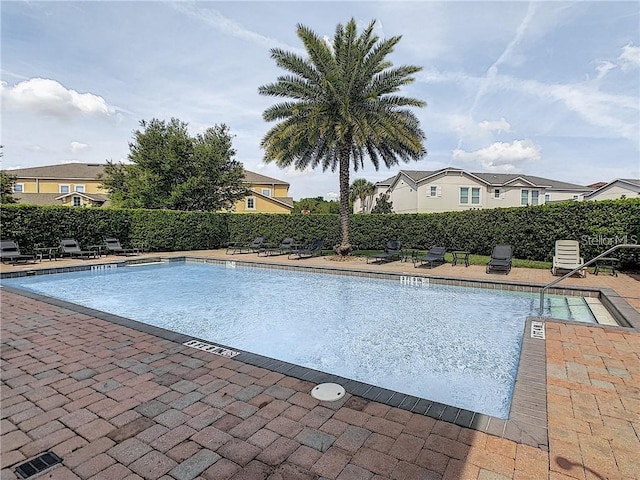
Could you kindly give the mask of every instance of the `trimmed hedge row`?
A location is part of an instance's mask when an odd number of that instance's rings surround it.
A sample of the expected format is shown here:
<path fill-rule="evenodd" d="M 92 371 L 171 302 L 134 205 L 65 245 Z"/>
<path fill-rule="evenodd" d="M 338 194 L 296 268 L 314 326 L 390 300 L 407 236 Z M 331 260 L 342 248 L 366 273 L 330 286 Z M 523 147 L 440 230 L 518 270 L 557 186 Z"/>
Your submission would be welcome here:
<path fill-rule="evenodd" d="M 362 249 L 382 249 L 389 239 L 398 239 L 408 248 L 427 249 L 434 245 L 442 245 L 450 249 L 468 250 L 476 254 L 489 255 L 494 244 L 513 244 L 515 257 L 522 259 L 551 261 L 555 239 L 573 239 L 581 242 L 581 252 L 585 259 L 591 258 L 617 243 L 640 242 L 640 198 L 593 202 L 566 202 L 533 207 L 523 207 L 424 214 L 351 215 L 350 227 L 351 243 Z M 82 246 L 101 243 L 105 236 L 117 237 L 125 244 L 144 244 L 150 251 L 170 251 L 218 248 L 232 241 L 249 242 L 260 234 L 276 245 L 283 237 L 293 237 L 298 241 L 306 243 L 317 237 L 324 239 L 327 248 L 340 242 L 339 216 L 334 214 L 318 215 L 235 214 L 157 210 L 77 208 L 54 206 L 3 205 L 0 211 L 3 238 L 15 239 L 26 252 L 37 243 L 54 246 L 64 237 L 76 238 Z M 625 261 L 638 258 L 637 250 L 619 253 Z"/>

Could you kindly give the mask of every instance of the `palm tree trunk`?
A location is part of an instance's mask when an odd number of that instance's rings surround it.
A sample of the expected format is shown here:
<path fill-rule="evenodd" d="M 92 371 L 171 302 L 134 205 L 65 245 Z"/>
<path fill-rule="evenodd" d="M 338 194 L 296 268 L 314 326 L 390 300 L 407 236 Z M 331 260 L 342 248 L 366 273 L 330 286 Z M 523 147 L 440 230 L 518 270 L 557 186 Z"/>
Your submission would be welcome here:
<path fill-rule="evenodd" d="M 350 164 L 349 160 L 350 154 L 350 149 L 348 145 L 340 149 L 339 168 L 340 200 L 340 215 L 341 237 L 341 243 L 335 249 L 337 254 L 344 256 L 348 255 L 352 250 L 349 240 L 349 174 Z"/>

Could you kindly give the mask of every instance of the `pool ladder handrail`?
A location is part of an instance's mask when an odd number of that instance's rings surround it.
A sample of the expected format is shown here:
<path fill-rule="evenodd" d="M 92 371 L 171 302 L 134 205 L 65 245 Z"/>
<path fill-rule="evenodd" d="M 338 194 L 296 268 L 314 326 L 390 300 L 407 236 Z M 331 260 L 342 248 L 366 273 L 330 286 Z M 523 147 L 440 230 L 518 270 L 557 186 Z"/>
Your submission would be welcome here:
<path fill-rule="evenodd" d="M 640 244 L 619 244 L 614 246 L 609 249 L 586 262 L 559 278 L 554 280 L 542 288 L 540 294 L 540 304 L 539 311 L 541 316 L 544 311 L 544 296 L 546 291 L 551 287 L 555 285 L 561 281 L 593 263 L 601 258 L 605 257 L 612 252 L 619 249 L 624 248 L 640 248 Z"/>

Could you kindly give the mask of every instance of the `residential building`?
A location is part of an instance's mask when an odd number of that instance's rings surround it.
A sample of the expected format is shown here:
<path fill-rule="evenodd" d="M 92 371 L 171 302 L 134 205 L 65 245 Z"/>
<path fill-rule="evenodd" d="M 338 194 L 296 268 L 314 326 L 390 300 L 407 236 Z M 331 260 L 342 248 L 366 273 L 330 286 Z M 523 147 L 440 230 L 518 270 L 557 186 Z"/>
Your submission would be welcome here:
<path fill-rule="evenodd" d="M 640 198 L 640 179 L 617 179 L 607 183 L 605 183 L 592 192 L 585 196 L 585 200 L 602 200 L 628 198 Z"/>
<path fill-rule="evenodd" d="M 584 186 L 535 176 L 520 174 L 482 173 L 470 172 L 457 168 L 450 167 L 434 171 L 401 170 L 392 177 L 376 184 L 374 195 L 365 202 L 365 211 L 370 211 L 380 194 L 384 193 L 388 194 L 395 213 L 425 213 L 534 205 L 567 200 L 581 201 L 594 189 Z M 353 207 L 356 213 L 361 211 L 360 203 L 357 199 Z"/>
<path fill-rule="evenodd" d="M 109 199 L 107 191 L 101 187 L 100 175 L 104 174 L 105 164 L 69 163 L 47 166 L 8 170 L 4 172 L 16 177 L 14 188 L 14 195 L 18 203 L 40 205 L 96 206 L 108 206 Z M 288 196 L 289 183 L 245 170 L 245 180 L 252 193 L 235 204 L 235 212 L 274 213 L 290 213 L 293 209 L 293 199 Z"/>

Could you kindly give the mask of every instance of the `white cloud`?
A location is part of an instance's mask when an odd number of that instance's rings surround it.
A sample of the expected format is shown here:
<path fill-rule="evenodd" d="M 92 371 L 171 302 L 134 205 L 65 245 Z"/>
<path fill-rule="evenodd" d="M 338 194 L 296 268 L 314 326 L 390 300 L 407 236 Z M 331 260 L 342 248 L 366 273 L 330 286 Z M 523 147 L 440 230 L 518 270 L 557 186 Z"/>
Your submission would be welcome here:
<path fill-rule="evenodd" d="M 624 46 L 621 55 L 617 58 L 621 63 L 621 67 L 624 71 L 631 68 L 640 67 L 640 46 L 634 46 L 631 41 L 630 43 Z"/>
<path fill-rule="evenodd" d="M 479 123 L 478 126 L 481 131 L 490 132 L 509 132 L 512 126 L 506 121 L 503 116 L 500 120 L 494 121 L 485 120 Z"/>
<path fill-rule="evenodd" d="M 89 145 L 84 143 L 73 141 L 71 142 L 70 143 L 70 150 L 72 153 L 76 153 L 80 152 L 89 148 Z"/>
<path fill-rule="evenodd" d="M 329 201 L 336 200 L 340 199 L 339 198 L 339 194 L 335 192 L 329 192 L 324 195 L 324 198 Z"/>
<path fill-rule="evenodd" d="M 614 69 L 618 67 L 613 63 L 609 61 L 601 61 L 596 68 L 596 69 L 598 73 L 597 78 L 600 79 L 607 75 L 609 71 L 613 70 Z"/>
<path fill-rule="evenodd" d="M 516 170 L 519 164 L 529 161 L 537 161 L 543 158 L 539 149 L 531 140 L 517 140 L 510 143 L 500 142 L 496 142 L 485 148 L 471 152 L 467 152 L 459 148 L 454 150 L 452 154 L 453 161 L 471 162 L 479 164 L 488 171 L 497 172 L 508 172 Z"/>
<path fill-rule="evenodd" d="M 0 82 L 1 96 L 8 105 L 42 114 L 60 117 L 67 117 L 77 115 L 88 115 L 109 116 L 115 113 L 115 108 L 107 104 L 104 98 L 90 93 L 79 93 L 74 90 L 66 88 L 61 84 L 53 79 L 34 78 L 17 83 L 11 87 L 5 82 Z"/>

